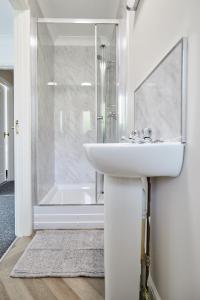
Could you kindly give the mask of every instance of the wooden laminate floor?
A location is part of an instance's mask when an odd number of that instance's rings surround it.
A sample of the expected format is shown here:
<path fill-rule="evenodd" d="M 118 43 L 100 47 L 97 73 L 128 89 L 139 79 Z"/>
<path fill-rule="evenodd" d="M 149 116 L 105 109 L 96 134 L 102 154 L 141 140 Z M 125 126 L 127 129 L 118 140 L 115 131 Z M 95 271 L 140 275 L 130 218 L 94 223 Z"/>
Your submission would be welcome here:
<path fill-rule="evenodd" d="M 13 267 L 29 242 L 30 242 L 31 238 L 22 238 L 17 240 L 12 248 L 0 264 L 0 300 L 104 300 L 104 279 L 88 278 L 52 278 L 30 279 L 22 279 L 10 278 L 9 275 Z"/>

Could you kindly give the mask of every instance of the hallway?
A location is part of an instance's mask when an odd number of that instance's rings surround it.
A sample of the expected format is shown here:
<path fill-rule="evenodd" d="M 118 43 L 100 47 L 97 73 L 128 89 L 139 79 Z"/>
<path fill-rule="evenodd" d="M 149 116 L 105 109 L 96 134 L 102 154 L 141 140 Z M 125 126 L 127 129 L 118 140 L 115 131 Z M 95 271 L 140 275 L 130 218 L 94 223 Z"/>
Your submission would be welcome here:
<path fill-rule="evenodd" d="M 14 203 L 14 181 L 13 181 L 0 185 L 0 257 L 3 255 L 15 238 L 15 228 Z"/>

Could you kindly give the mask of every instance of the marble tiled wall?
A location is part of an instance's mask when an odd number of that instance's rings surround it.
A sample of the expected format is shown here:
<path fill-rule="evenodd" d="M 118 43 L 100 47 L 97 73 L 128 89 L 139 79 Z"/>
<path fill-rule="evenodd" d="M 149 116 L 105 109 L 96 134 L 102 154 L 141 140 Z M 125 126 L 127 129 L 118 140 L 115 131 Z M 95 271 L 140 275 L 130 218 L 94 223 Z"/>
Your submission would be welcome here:
<path fill-rule="evenodd" d="M 181 89 L 182 81 L 182 43 L 179 43 L 178 45 L 164 60 L 136 91 L 135 94 L 134 119 L 135 125 L 135 129 L 141 129 L 147 127 L 153 128 L 153 138 L 157 139 L 158 138 L 169 140 L 168 139 L 180 141 L 181 139 L 181 103 L 182 93 Z"/>
<path fill-rule="evenodd" d="M 37 84 L 38 88 L 37 115 L 37 140 L 38 138 L 37 147 L 37 199 L 39 203 L 42 199 L 54 185 L 55 176 L 54 165 L 54 97 L 54 88 L 46 84 L 54 79 L 54 47 L 47 28 L 45 24 L 39 24 L 38 31 L 38 48 L 37 57 L 38 61 L 37 68 Z"/>
<path fill-rule="evenodd" d="M 88 163 L 83 150 L 83 143 L 92 142 L 96 142 L 96 114 L 95 91 L 94 80 L 95 76 L 94 61 L 94 52 L 95 50 L 93 46 L 55 46 L 55 63 L 54 68 L 55 80 L 58 84 L 55 88 L 55 173 L 55 180 L 56 184 L 70 184 L 91 183 L 95 181 L 95 173 L 93 169 Z M 89 82 L 93 85 L 88 87 L 80 85 L 84 82 Z"/>

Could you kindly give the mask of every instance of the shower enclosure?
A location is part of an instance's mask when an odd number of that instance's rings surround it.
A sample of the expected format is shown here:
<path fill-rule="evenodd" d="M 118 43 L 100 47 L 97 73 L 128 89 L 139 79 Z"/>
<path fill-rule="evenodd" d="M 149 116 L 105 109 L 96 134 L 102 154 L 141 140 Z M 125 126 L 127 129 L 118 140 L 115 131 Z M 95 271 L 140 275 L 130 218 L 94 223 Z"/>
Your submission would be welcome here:
<path fill-rule="evenodd" d="M 103 175 L 96 173 L 87 161 L 84 152 L 83 143 L 99 143 L 118 142 L 118 116 L 117 85 L 118 75 L 117 52 L 117 26 L 116 22 L 103 23 L 74 21 L 55 19 L 38 19 L 37 26 L 37 93 L 35 126 L 36 124 L 36 185 L 37 205 L 80 205 L 103 204 Z"/>

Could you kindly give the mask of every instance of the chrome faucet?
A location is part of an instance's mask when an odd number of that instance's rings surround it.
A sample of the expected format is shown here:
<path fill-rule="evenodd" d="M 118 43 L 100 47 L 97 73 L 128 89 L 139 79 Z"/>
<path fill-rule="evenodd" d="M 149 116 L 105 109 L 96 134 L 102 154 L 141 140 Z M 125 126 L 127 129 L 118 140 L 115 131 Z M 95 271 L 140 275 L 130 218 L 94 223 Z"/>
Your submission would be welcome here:
<path fill-rule="evenodd" d="M 129 139 L 133 142 L 137 143 L 138 142 L 141 140 L 140 135 L 140 131 L 136 129 L 136 130 L 131 131 L 131 134 L 129 135 Z"/>
<path fill-rule="evenodd" d="M 150 128 L 144 128 L 140 134 L 140 130 L 136 130 L 138 129 L 131 131 L 129 138 L 123 136 L 121 139 L 124 141 L 132 143 L 141 143 L 139 144 L 146 143 L 151 143 L 153 142 L 151 137 L 152 135 L 152 129 Z"/>
<path fill-rule="evenodd" d="M 152 142 L 152 137 L 151 139 L 152 133 L 152 129 L 150 128 L 144 128 L 143 130 L 142 128 L 142 133 L 144 142 Z"/>
<path fill-rule="evenodd" d="M 135 130 L 131 131 L 131 132 L 128 138 L 124 136 L 121 137 L 121 140 L 131 143 L 142 143 L 142 140 L 140 136 L 140 131 L 138 130 Z"/>

